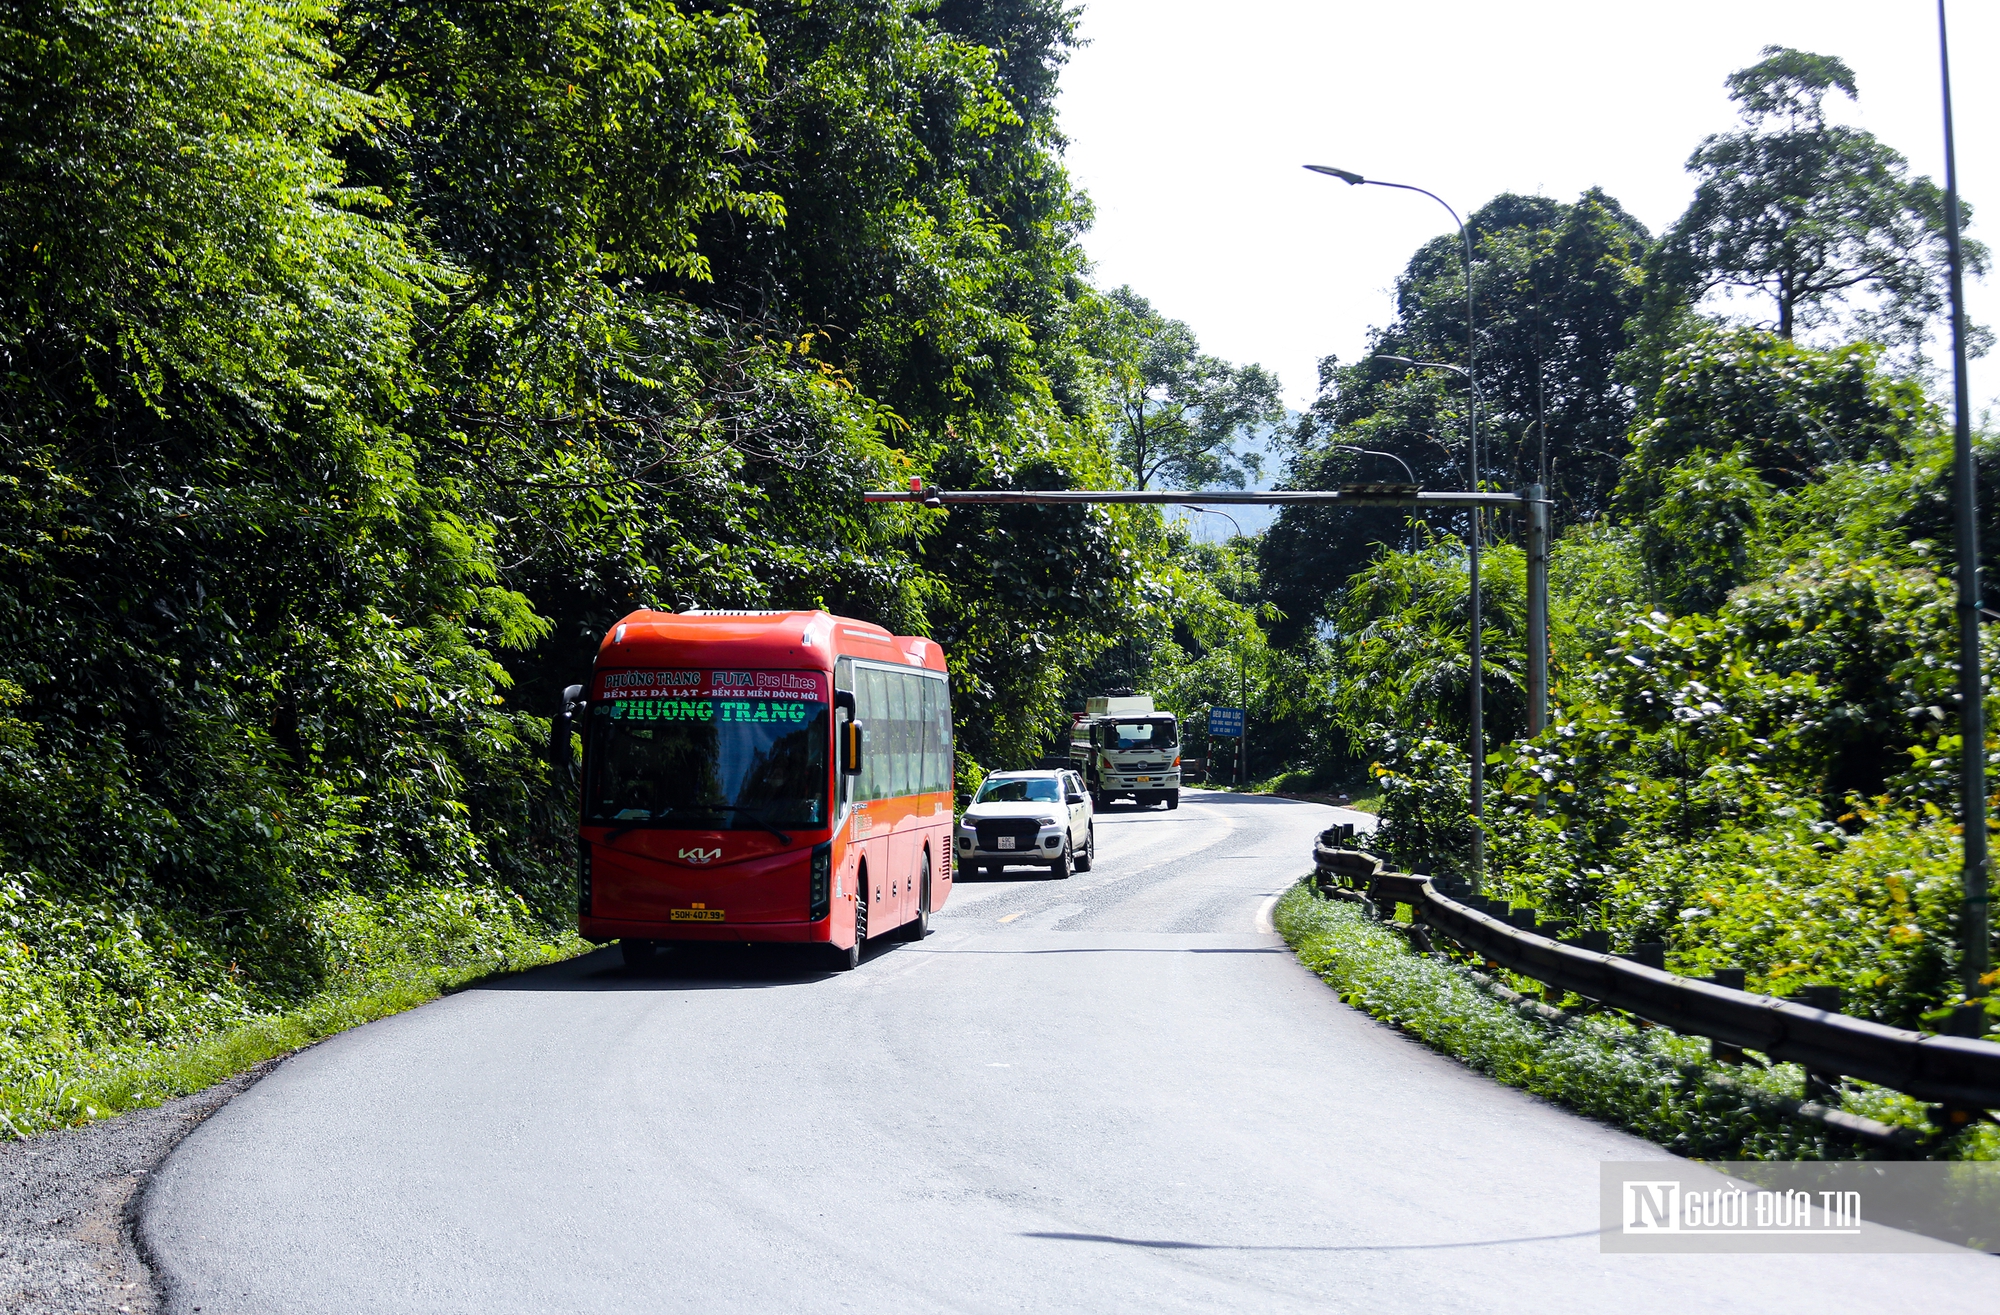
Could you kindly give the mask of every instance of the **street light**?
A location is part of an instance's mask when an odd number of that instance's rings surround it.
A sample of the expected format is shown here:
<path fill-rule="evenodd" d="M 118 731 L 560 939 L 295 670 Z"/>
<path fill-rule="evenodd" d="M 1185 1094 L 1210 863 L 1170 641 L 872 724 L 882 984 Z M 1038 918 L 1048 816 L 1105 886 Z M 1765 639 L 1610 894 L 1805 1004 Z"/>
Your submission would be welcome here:
<path fill-rule="evenodd" d="M 1486 731 L 1486 697 L 1480 628 L 1480 508 L 1472 508 L 1472 535 L 1466 544 L 1472 585 L 1467 603 L 1472 613 L 1472 642 L 1469 655 L 1472 660 L 1472 889 L 1477 892 L 1486 867 Z M 1472 236 L 1447 199 L 1405 182 L 1383 182 L 1378 178 L 1364 178 L 1352 170 L 1338 170 L 1329 164 L 1308 164 L 1307 169 L 1357 188 L 1365 184 L 1426 196 L 1439 204 L 1458 227 L 1458 240 L 1466 265 L 1466 363 L 1462 368 L 1441 362 L 1407 362 L 1413 365 L 1460 373 L 1472 387 L 1472 409 L 1466 421 L 1466 447 L 1472 463 L 1472 487 L 1476 493 L 1480 487 L 1480 381 L 1475 373 L 1480 365 L 1480 341 L 1472 323 Z M 1405 360 L 1388 356 L 1377 360 Z"/>
<path fill-rule="evenodd" d="M 1396 462 L 1402 467 L 1411 484 L 1418 483 L 1413 471 L 1406 461 L 1398 455 L 1388 452 L 1365 449 L 1353 445 L 1335 444 L 1330 446 L 1330 450 L 1335 450 L 1387 458 Z"/>
<path fill-rule="evenodd" d="M 1937 0 L 1937 18 L 1945 156 L 1945 225 L 1947 230 L 1955 418 L 1952 496 L 1956 545 L 1959 636 L 1958 679 L 1961 751 L 1962 903 L 1960 921 L 1960 967 L 1967 1003 L 1959 1009 L 1950 1029 L 1957 1033 L 1983 1037 L 1988 1019 L 1978 999 L 1988 992 L 1984 979 L 1989 961 L 1990 914 L 1986 740 L 1981 642 L 1977 472 L 1970 433 L 1965 312 L 1963 302 L 1963 260 L 1945 2 Z"/>

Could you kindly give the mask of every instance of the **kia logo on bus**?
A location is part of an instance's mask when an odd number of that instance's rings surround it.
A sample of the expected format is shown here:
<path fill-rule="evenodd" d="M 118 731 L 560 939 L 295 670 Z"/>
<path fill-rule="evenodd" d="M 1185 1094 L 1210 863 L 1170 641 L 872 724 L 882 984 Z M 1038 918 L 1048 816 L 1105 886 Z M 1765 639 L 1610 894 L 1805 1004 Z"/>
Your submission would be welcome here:
<path fill-rule="evenodd" d="M 680 859 L 689 860 L 697 864 L 705 863 L 721 856 L 722 852 L 721 848 L 709 849 L 694 848 L 679 850 Z"/>

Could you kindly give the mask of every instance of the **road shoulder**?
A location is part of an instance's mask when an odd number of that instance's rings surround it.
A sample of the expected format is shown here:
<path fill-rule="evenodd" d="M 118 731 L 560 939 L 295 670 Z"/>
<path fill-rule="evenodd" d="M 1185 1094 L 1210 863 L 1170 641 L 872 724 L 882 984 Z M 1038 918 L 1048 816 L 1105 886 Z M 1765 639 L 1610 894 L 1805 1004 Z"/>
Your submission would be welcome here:
<path fill-rule="evenodd" d="M 188 1133 L 283 1061 L 274 1058 L 198 1093 L 110 1119 L 0 1145 L 0 1308 L 18 1315 L 71 1315 L 82 1312 L 151 1312 L 161 1308 L 151 1273 L 134 1240 L 133 1211 L 147 1178 Z"/>

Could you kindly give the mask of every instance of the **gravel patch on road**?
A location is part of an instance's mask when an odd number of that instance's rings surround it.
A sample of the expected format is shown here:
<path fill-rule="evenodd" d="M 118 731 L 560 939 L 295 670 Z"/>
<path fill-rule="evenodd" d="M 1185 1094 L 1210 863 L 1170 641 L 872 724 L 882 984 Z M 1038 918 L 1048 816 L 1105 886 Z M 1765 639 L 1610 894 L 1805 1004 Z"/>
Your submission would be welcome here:
<path fill-rule="evenodd" d="M 151 1275 L 134 1244 L 131 1211 L 137 1192 L 152 1171 L 193 1128 L 280 1063 L 275 1059 L 199 1093 L 151 1109 L 0 1146 L 0 1310 L 13 1315 L 73 1315 L 108 1312 L 150 1313 L 159 1308 Z"/>

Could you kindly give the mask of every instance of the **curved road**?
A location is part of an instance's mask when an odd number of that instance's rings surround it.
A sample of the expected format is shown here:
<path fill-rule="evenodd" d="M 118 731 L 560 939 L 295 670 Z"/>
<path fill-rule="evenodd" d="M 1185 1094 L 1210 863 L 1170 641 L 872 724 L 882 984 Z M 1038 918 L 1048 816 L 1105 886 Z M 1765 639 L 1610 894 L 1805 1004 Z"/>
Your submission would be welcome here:
<path fill-rule="evenodd" d="M 1097 870 L 1060 883 L 1032 878 L 961 883 L 925 943 L 876 947 L 856 972 L 831 977 L 789 952 L 729 949 L 672 957 L 642 976 L 622 971 L 612 950 L 521 976 L 344 1034 L 295 1057 L 196 1130 L 158 1172 L 143 1203 L 140 1236 L 177 1312 L 230 1315 L 306 1312 L 1020 1311 L 1600 1311 L 1989 1309 L 2000 1284 L 1997 1262 L 1978 1256 L 1600 1256 L 1595 1238 L 1599 1160 L 1665 1158 L 1661 1150 L 1482 1079 L 1343 1005 L 1263 927 L 1267 904 L 1308 866 L 1309 841 L 1335 811 L 1290 801 L 1191 792 L 1180 810 L 1101 814 Z"/>

